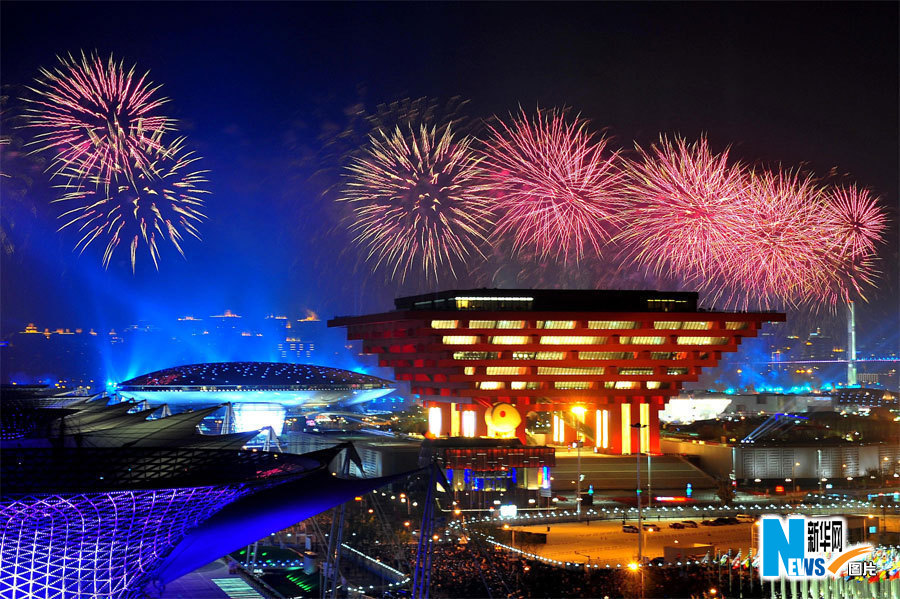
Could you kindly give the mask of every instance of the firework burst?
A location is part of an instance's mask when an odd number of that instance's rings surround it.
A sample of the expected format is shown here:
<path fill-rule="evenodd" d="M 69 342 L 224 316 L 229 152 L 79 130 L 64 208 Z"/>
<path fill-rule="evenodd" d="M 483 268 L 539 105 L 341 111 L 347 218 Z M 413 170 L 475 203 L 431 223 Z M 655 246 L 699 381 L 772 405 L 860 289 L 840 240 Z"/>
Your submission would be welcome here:
<path fill-rule="evenodd" d="M 682 279 L 693 282 L 706 290 L 714 289 L 725 267 L 736 258 L 734 240 L 743 227 L 743 217 L 746 207 L 746 171 L 741 165 L 729 163 L 728 149 L 720 154 L 713 154 L 705 137 L 692 144 L 680 137 L 672 141 L 664 137 L 647 151 L 637 146 L 638 158 L 627 162 L 626 206 L 622 213 L 624 225 L 616 240 L 621 242 L 628 261 L 646 266 L 657 276 L 678 273 Z"/>
<path fill-rule="evenodd" d="M 472 138 L 455 136 L 449 124 L 439 128 L 422 125 L 416 130 L 409 126 L 405 133 L 398 125 L 390 133 L 380 130 L 370 136 L 369 142 L 360 155 L 352 159 L 346 170 L 346 180 L 338 201 L 347 202 L 351 209 L 349 227 L 355 236 L 355 241 L 366 253 L 366 258 L 377 268 L 388 268 L 391 277 L 402 282 L 411 271 L 419 270 L 428 278 L 438 279 L 445 267 L 456 277 L 456 268 L 472 253 L 482 254 L 479 247 L 491 225 L 490 203 L 480 179 L 480 161 L 471 148 Z"/>
<path fill-rule="evenodd" d="M 65 176 L 77 182 L 89 178 L 109 184 L 122 176 L 133 179 L 136 173 L 144 170 L 165 148 L 161 135 L 174 128 L 173 120 L 155 113 L 168 99 L 156 96 L 159 88 L 147 79 L 148 75 L 136 76 L 134 66 L 127 70 L 122 61 L 116 62 L 111 55 L 106 61 L 97 54 L 85 55 L 82 51 L 80 59 L 58 56 L 59 64 L 53 69 L 42 68 L 34 87 L 28 88 L 37 96 L 26 100 L 29 104 L 26 114 L 27 126 L 37 131 L 33 145 L 38 152 L 50 152 L 53 157 L 49 167 L 54 176 Z"/>
<path fill-rule="evenodd" d="M 876 198 L 867 190 L 850 184 L 850 186 L 833 188 L 827 195 L 827 208 L 825 216 L 837 242 L 836 251 L 845 256 L 852 257 L 870 256 L 874 254 L 887 228 L 886 214 Z"/>
<path fill-rule="evenodd" d="M 828 232 L 821 217 L 824 206 L 823 190 L 811 176 L 792 171 L 778 170 L 752 172 L 747 189 L 747 201 L 743 214 L 744 225 L 741 233 L 732 242 L 736 253 L 735 258 L 725 267 L 729 279 L 734 281 L 736 287 L 752 293 L 759 304 L 764 307 L 799 305 L 826 299 L 830 274 Z M 741 303 L 744 308 L 748 300 L 744 299 Z"/>
<path fill-rule="evenodd" d="M 831 188 L 825 195 L 825 205 L 822 211 L 823 236 L 822 241 L 828 245 L 827 258 L 831 261 L 829 290 L 831 302 L 846 301 L 857 295 L 865 300 L 865 287 L 873 285 L 877 277 L 878 247 L 883 242 L 887 227 L 887 216 L 877 198 L 865 189 L 851 185 Z"/>
<path fill-rule="evenodd" d="M 764 308 L 833 305 L 861 293 L 875 279 L 876 248 L 886 227 L 884 214 L 871 194 L 855 187 L 828 189 L 810 175 L 787 169 L 751 169 L 729 161 L 728 151 L 715 155 L 704 138 L 690 145 L 683 139 L 662 139 L 647 152 L 638 146 L 638 158 L 627 163 L 626 204 L 622 212 L 622 231 L 615 237 L 624 263 L 643 267 L 658 277 L 679 280 L 682 284 L 703 291 L 711 302 L 744 309 L 755 306 Z"/>
<path fill-rule="evenodd" d="M 496 233 L 500 237 L 510 235 L 513 240 L 513 251 L 517 253 L 532 251 L 541 259 L 553 258 L 580 261 L 587 248 L 598 254 L 611 233 L 617 204 L 620 200 L 622 173 L 616 166 L 618 152 L 607 153 L 608 140 L 604 137 L 596 138 L 587 128 L 587 122 L 579 118 L 568 120 L 561 110 L 539 111 L 533 119 L 523 112 L 506 122 L 488 126 L 490 137 L 484 152 L 486 176 L 499 216 Z"/>
<path fill-rule="evenodd" d="M 180 254 L 184 255 L 182 244 L 185 234 L 200 239 L 197 226 L 205 217 L 201 211 L 204 204 L 203 197 L 208 191 L 200 188 L 206 181 L 203 170 L 194 170 L 198 157 L 184 150 L 184 138 L 178 138 L 171 144 L 145 155 L 147 162 L 140 168 L 132 164 L 133 177 L 127 178 L 118 171 L 110 182 L 95 177 L 90 180 L 81 180 L 76 184 L 68 183 L 58 186 L 62 192 L 60 198 L 55 201 L 65 208 L 59 218 L 65 222 L 59 229 L 76 230 L 81 236 L 74 248 L 82 252 L 96 240 L 106 241 L 102 262 L 106 269 L 118 247 L 123 244 L 129 247 L 131 264 L 134 271 L 139 247 L 143 241 L 157 270 L 160 256 L 158 242 L 168 240 Z M 69 181 L 79 177 L 64 171 L 62 175 Z"/>

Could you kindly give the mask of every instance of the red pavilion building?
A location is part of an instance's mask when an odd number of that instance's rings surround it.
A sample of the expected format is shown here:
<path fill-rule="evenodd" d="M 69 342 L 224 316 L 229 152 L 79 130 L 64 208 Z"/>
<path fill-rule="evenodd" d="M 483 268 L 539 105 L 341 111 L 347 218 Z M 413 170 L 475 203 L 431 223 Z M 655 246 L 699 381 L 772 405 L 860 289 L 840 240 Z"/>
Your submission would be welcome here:
<path fill-rule="evenodd" d="M 347 327 L 349 340 L 362 340 L 364 353 L 377 354 L 380 366 L 393 368 L 396 380 L 407 381 L 428 410 L 429 430 L 434 437 L 462 437 L 517 438 L 527 444 L 567 445 L 578 439 L 608 454 L 659 453 L 659 414 L 670 397 L 677 395 L 685 382 L 697 381 L 703 367 L 716 367 L 723 353 L 736 351 L 742 340 L 756 335 L 763 322 L 785 320 L 783 313 L 720 312 L 698 309 L 696 292 L 475 289 L 434 293 L 397 299 L 395 311 L 354 317 L 336 317 L 328 325 Z"/>

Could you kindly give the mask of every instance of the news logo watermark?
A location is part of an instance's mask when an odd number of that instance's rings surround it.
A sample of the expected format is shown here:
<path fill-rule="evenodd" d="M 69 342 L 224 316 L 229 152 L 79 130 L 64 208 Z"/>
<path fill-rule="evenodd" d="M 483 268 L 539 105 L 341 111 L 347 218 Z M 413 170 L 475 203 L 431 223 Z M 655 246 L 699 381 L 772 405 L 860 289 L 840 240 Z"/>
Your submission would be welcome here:
<path fill-rule="evenodd" d="M 763 516 L 760 520 L 759 542 L 760 552 L 759 573 L 762 580 L 775 580 L 781 578 L 801 580 L 820 579 L 838 576 L 844 568 L 850 576 L 860 575 L 876 567 L 870 562 L 858 561 L 872 551 L 872 547 L 864 545 L 850 546 L 847 531 L 847 523 L 844 517 L 828 517 L 810 518 L 802 516 L 781 517 L 777 516 Z"/>

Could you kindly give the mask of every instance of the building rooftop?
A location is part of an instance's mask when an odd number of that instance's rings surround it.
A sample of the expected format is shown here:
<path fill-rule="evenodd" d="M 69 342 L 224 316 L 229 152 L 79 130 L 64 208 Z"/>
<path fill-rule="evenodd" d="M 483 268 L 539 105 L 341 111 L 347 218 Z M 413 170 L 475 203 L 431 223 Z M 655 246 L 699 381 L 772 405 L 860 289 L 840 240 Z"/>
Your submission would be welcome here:
<path fill-rule="evenodd" d="M 253 389 L 283 387 L 294 389 L 307 389 L 389 388 L 394 386 L 391 382 L 380 378 L 341 369 L 314 365 L 265 362 L 218 362 L 177 366 L 149 373 L 123 382 L 117 387 L 121 390 L 142 390 L 191 387 L 245 387 Z"/>
<path fill-rule="evenodd" d="M 668 292 L 649 290 L 568 290 L 546 289 L 484 289 L 450 290 L 395 299 L 395 305 L 398 310 L 519 310 L 542 311 L 574 311 L 630 312 L 637 311 L 692 312 L 697 311 L 698 294 L 694 292 Z"/>

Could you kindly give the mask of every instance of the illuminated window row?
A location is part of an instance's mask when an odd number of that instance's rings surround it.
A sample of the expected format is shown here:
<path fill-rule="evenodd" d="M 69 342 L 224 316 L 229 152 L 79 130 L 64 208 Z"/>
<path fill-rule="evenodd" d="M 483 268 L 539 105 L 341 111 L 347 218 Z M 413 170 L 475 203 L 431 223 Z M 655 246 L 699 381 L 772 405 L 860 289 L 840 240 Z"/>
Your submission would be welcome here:
<path fill-rule="evenodd" d="M 580 351 L 578 354 L 578 358 L 582 360 L 613 360 L 634 359 L 637 355 L 633 352 L 588 352 Z"/>
<path fill-rule="evenodd" d="M 537 371 L 537 375 L 603 375 L 605 369 L 602 367 L 538 367 Z"/>
<path fill-rule="evenodd" d="M 501 345 L 520 345 L 527 344 L 531 341 L 529 336 L 494 336 L 489 338 L 490 343 Z"/>
<path fill-rule="evenodd" d="M 606 389 L 627 390 L 654 389 L 668 389 L 670 384 L 657 381 L 647 381 L 643 387 L 641 382 L 635 381 L 605 381 L 602 387 Z M 593 383 L 589 381 L 553 381 L 553 388 L 559 390 L 587 390 L 593 388 Z M 485 390 L 499 390 L 506 389 L 506 383 L 501 381 L 481 381 L 475 383 L 476 389 Z M 511 389 L 519 390 L 526 389 L 532 390 L 541 388 L 539 382 L 514 381 L 509 384 Z"/>
<path fill-rule="evenodd" d="M 632 329 L 637 328 L 637 323 L 633 321 L 588 321 L 588 328 L 593 329 Z"/>
<path fill-rule="evenodd" d="M 689 321 L 685 322 L 677 321 L 657 321 L 653 323 L 655 329 L 677 330 L 681 329 L 686 330 L 707 330 L 713 327 L 713 322 L 703 321 Z"/>
<path fill-rule="evenodd" d="M 702 337 L 678 336 L 676 339 L 676 343 L 680 345 L 726 345 L 730 341 L 730 337 Z"/>
<path fill-rule="evenodd" d="M 524 374 L 528 371 L 526 367 L 502 366 L 488 366 L 486 369 L 486 375 L 517 375 Z"/>
<path fill-rule="evenodd" d="M 536 324 L 537 328 L 552 329 L 574 329 L 576 325 L 576 321 L 538 321 Z"/>
<path fill-rule="evenodd" d="M 641 383 L 636 381 L 605 381 L 604 384 L 604 388 L 609 389 L 641 389 Z"/>
<path fill-rule="evenodd" d="M 483 381 L 476 383 L 476 388 L 483 390 L 499 390 L 506 389 L 506 383 L 498 381 Z M 527 389 L 532 390 L 540 388 L 540 383 L 535 382 L 517 381 L 510 382 L 510 389 L 519 390 Z"/>
<path fill-rule="evenodd" d="M 624 336 L 620 338 L 620 343 L 627 345 L 662 345 L 665 341 L 665 337 L 657 336 L 632 336 L 634 337 Z"/>
<path fill-rule="evenodd" d="M 502 382 L 494 381 L 484 381 L 476 383 L 476 388 L 484 390 L 489 390 L 504 389 L 506 385 Z"/>
<path fill-rule="evenodd" d="M 654 321 L 653 328 L 659 330 L 707 330 L 713 328 L 714 323 L 707 321 Z M 468 329 L 522 329 L 526 327 L 526 320 L 472 320 L 468 322 Z M 638 328 L 638 323 L 634 321 L 588 321 L 588 329 L 622 330 Z M 577 322 L 572 320 L 535 321 L 535 327 L 539 329 L 566 330 L 576 329 Z M 459 320 L 431 320 L 431 329 L 459 329 Z M 726 330 L 743 330 L 749 327 L 749 322 L 735 322 L 729 321 L 725 323 Z"/>
<path fill-rule="evenodd" d="M 637 354 L 633 352 L 602 352 L 580 351 L 576 353 L 579 360 L 628 360 L 637 359 Z M 544 351 L 536 352 L 514 351 L 511 355 L 512 360 L 564 360 L 567 352 L 557 351 Z M 500 352 L 484 351 L 457 351 L 452 354 L 453 360 L 491 360 L 500 359 Z M 688 352 L 650 352 L 650 360 L 684 360 L 690 357 Z M 699 359 L 704 359 L 708 356 L 702 353 Z M 448 336 L 444 339 L 455 339 L 455 336 Z M 687 370 L 682 368 L 675 368 L 674 371 Z M 687 372 L 672 372 L 676 374 L 684 374 Z"/>
<path fill-rule="evenodd" d="M 559 381 L 554 383 L 554 388 L 560 390 L 577 390 L 590 389 L 592 383 L 584 381 Z"/>
<path fill-rule="evenodd" d="M 513 352 L 512 357 L 515 360 L 562 360 L 565 356 L 565 352 L 558 352 L 553 351 L 549 352 Z"/>
<path fill-rule="evenodd" d="M 446 335 L 441 338 L 444 345 L 473 345 L 479 342 L 479 336 L 454 335 Z"/>
<path fill-rule="evenodd" d="M 543 336 L 539 339 L 541 344 L 550 345 L 596 345 L 606 343 L 607 339 L 606 337 L 589 336 Z"/>
<path fill-rule="evenodd" d="M 645 368 L 618 368 L 618 375 L 634 375 L 643 376 L 650 375 L 654 374 L 654 369 L 649 367 Z"/>
<path fill-rule="evenodd" d="M 650 352 L 650 356 L 652 360 L 673 360 L 678 359 L 682 360 L 688 358 L 688 352 Z"/>
<path fill-rule="evenodd" d="M 540 336 L 540 343 L 546 345 L 601 345 L 607 342 L 607 337 L 577 336 Z M 680 345 L 725 345 L 730 341 L 730 337 L 677 336 L 676 343 Z M 662 345 L 667 338 L 659 336 L 622 336 L 619 344 L 628 345 Z M 514 335 L 501 335 L 488 337 L 488 343 L 500 345 L 524 345 L 531 342 L 530 336 Z M 472 335 L 446 335 L 441 338 L 444 345 L 473 345 L 479 343 L 481 337 Z"/>
<path fill-rule="evenodd" d="M 458 360 L 479 360 L 498 359 L 500 354 L 498 352 L 476 351 L 459 351 L 453 353 L 453 359 Z"/>

